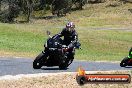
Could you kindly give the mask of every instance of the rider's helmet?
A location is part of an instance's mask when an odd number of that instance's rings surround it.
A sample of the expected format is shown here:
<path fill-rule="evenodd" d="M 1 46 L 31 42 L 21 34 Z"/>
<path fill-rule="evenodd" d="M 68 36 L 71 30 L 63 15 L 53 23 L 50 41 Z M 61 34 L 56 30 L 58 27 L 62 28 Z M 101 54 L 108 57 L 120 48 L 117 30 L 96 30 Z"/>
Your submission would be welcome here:
<path fill-rule="evenodd" d="M 74 27 L 75 29 L 75 24 L 73 22 L 69 22 L 66 24 L 66 28 L 69 32 L 73 31 Z"/>

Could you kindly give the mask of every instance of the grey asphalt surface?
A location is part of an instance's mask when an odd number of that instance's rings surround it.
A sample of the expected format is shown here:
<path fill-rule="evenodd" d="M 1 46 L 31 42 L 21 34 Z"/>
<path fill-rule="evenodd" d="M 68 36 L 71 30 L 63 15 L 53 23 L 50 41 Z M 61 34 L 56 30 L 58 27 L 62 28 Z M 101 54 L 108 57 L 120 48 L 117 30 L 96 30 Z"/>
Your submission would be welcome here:
<path fill-rule="evenodd" d="M 72 64 L 69 66 L 67 70 L 58 70 L 60 69 L 56 66 L 57 67 L 45 67 L 45 66 L 40 69 L 36 69 L 38 70 L 32 68 L 32 65 L 33 59 L 17 58 L 10 58 L 0 57 L 0 76 L 8 75 L 12 75 L 27 74 L 45 73 L 49 73 L 64 72 L 76 72 L 78 67 L 81 66 L 87 71 L 102 71 L 117 70 L 132 70 L 132 67 L 128 67 L 124 68 L 125 67 L 120 67 L 119 63 L 102 62 L 82 61 L 74 60 Z"/>

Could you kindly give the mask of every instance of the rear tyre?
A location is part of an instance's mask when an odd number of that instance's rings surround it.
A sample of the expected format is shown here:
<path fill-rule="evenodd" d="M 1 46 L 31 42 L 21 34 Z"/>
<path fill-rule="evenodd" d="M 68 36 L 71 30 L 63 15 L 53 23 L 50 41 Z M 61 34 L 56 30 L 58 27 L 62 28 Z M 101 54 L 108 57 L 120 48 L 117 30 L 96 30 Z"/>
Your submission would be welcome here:
<path fill-rule="evenodd" d="M 66 62 L 61 64 L 59 67 L 60 70 L 66 70 L 69 65 L 73 62 L 73 59 L 69 58 L 71 59 L 66 60 Z"/>
<path fill-rule="evenodd" d="M 65 64 L 61 64 L 59 67 L 60 70 L 66 70 L 68 66 Z"/>
<path fill-rule="evenodd" d="M 43 64 L 43 59 L 45 59 L 45 54 L 44 53 L 40 53 L 35 59 L 33 62 L 33 68 L 35 69 L 39 69 L 43 66 L 42 62 Z"/>
<path fill-rule="evenodd" d="M 64 62 L 62 60 L 62 62 L 59 66 L 60 71 L 61 70 L 65 69 L 66 70 L 69 65 L 73 62 L 74 58 L 74 54 L 75 53 L 71 52 L 67 54 L 65 58 L 65 61 L 63 58 Z"/>
<path fill-rule="evenodd" d="M 130 58 L 126 57 L 121 61 L 120 66 L 122 67 L 126 67 L 128 64 L 127 63 L 129 59 Z"/>
<path fill-rule="evenodd" d="M 69 57 L 68 55 L 67 66 L 67 67 L 72 63 L 74 59 L 74 55 L 72 53 Z"/>

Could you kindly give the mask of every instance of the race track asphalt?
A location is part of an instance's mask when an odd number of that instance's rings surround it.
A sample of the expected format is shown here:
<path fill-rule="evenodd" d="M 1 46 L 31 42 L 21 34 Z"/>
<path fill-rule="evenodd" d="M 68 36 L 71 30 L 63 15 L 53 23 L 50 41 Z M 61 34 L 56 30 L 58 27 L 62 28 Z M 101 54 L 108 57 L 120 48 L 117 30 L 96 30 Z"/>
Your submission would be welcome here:
<path fill-rule="evenodd" d="M 49 73 L 64 72 L 76 72 L 78 67 L 81 66 L 87 71 L 104 71 L 119 70 L 132 70 L 132 67 L 120 67 L 119 63 L 103 62 L 86 61 L 84 61 L 74 60 L 73 63 L 69 66 L 67 70 L 59 70 L 58 66 L 52 67 L 48 67 L 44 66 L 40 69 L 33 69 L 32 65 L 33 59 L 29 58 L 17 58 L 9 57 L 11 58 L 7 57 L 9 58 L 5 57 L 0 57 L 0 76 L 11 75 L 27 74 L 45 73 Z"/>

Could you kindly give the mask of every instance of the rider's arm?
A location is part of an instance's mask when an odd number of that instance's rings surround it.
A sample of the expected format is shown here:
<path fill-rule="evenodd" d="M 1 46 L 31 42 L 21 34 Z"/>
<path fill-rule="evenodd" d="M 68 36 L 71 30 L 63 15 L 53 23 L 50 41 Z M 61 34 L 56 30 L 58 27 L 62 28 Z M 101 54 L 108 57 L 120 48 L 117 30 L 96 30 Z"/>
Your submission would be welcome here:
<path fill-rule="evenodd" d="M 54 36 L 54 38 L 59 37 L 65 36 L 64 35 L 64 28 L 62 31 Z"/>
<path fill-rule="evenodd" d="M 64 29 L 59 33 L 54 36 L 59 36 L 60 37 L 64 36 L 64 33 L 65 29 Z"/>
<path fill-rule="evenodd" d="M 68 48 L 72 48 L 76 45 L 75 44 L 78 40 L 78 35 L 75 31 L 73 34 L 73 39 L 69 45 L 68 44 Z"/>
<path fill-rule="evenodd" d="M 76 31 L 73 33 L 73 41 L 72 42 L 74 43 L 78 41 L 78 35 Z"/>

